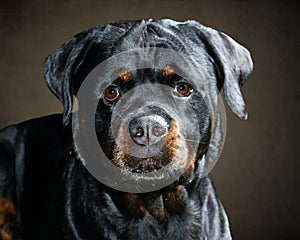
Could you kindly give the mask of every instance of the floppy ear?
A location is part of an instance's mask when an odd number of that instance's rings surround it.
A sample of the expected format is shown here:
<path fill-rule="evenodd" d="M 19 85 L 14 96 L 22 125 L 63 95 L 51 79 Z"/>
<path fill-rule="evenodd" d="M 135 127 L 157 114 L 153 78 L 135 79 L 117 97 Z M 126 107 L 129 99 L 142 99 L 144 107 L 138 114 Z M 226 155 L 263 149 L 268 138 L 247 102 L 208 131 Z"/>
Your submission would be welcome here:
<path fill-rule="evenodd" d="M 73 90 L 74 82 L 74 76 L 80 64 L 85 52 L 88 36 L 87 32 L 83 32 L 76 35 L 72 38 L 66 42 L 56 51 L 47 57 L 45 61 L 44 70 L 44 76 L 47 84 L 51 91 L 62 103 L 64 108 L 63 119 L 63 123 L 66 127 L 69 123 L 72 110 L 74 89 Z"/>
<path fill-rule="evenodd" d="M 200 30 L 199 36 L 206 46 L 208 52 L 214 60 L 219 72 L 220 78 L 221 83 L 217 84 L 223 86 L 225 99 L 227 103 L 233 112 L 242 119 L 247 119 L 247 115 L 245 103 L 241 92 L 241 88 L 247 79 L 253 69 L 253 64 L 250 53 L 248 50 L 239 44 L 230 37 L 223 33 L 219 32 L 215 30 L 201 25 Z"/>

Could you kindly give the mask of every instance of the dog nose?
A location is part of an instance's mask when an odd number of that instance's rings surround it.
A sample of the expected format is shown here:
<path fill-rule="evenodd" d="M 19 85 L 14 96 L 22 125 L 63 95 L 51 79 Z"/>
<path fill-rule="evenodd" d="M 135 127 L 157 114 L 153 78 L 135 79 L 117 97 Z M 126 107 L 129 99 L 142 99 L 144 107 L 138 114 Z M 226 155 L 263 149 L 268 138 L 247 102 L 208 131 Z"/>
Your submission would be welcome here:
<path fill-rule="evenodd" d="M 168 129 L 168 125 L 164 118 L 160 116 L 155 115 L 153 116 L 145 116 L 137 118 L 135 118 L 129 122 L 129 132 L 132 139 L 135 143 L 141 146 L 147 146 L 155 144 L 162 140 L 167 133 Z"/>

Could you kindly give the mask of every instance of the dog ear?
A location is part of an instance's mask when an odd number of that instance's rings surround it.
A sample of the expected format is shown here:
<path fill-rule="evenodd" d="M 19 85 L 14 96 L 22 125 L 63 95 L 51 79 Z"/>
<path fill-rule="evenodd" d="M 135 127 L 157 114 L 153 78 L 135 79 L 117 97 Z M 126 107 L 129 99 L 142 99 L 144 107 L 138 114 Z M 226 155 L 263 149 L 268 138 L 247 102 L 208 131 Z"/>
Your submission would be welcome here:
<path fill-rule="evenodd" d="M 199 36 L 206 46 L 208 52 L 214 60 L 215 63 L 220 76 L 218 86 L 223 87 L 224 91 L 224 95 L 227 103 L 233 112 L 242 119 L 247 119 L 247 115 L 245 103 L 241 92 L 241 88 L 249 76 L 253 69 L 253 64 L 250 53 L 248 50 L 239 44 L 230 37 L 223 33 L 219 32 L 215 30 L 201 25 L 200 28 L 200 33 L 198 32 Z"/>
<path fill-rule="evenodd" d="M 63 123 L 65 126 L 69 124 L 73 104 L 74 84 L 74 76 L 79 66 L 84 55 L 84 50 L 86 47 L 88 36 L 87 32 L 83 32 L 76 35 L 72 38 L 66 42 L 57 50 L 46 58 L 44 68 L 44 76 L 47 84 L 51 91 L 62 103 L 64 108 L 63 117 Z"/>

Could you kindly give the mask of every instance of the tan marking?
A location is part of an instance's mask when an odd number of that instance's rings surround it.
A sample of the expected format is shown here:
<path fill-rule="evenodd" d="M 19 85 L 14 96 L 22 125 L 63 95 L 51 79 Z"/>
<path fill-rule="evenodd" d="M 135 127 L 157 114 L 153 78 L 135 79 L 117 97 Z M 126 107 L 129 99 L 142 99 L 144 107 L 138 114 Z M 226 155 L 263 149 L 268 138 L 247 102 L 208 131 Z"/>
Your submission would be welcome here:
<path fill-rule="evenodd" d="M 172 77 L 174 74 L 174 69 L 170 66 L 166 66 L 163 70 L 163 75 L 168 78 Z"/>
<path fill-rule="evenodd" d="M 125 83 L 131 80 L 132 80 L 133 76 L 132 77 L 132 73 L 127 70 L 123 70 L 119 73 L 119 77 L 121 80 L 122 81 Z"/>
<path fill-rule="evenodd" d="M 184 138 L 180 135 L 180 131 L 178 127 L 174 121 L 171 121 L 169 131 L 166 137 L 166 146 L 169 159 L 176 165 L 182 167 L 180 166 L 185 166 L 185 170 L 181 177 L 185 179 L 186 180 L 188 180 L 193 176 L 195 168 L 196 152 L 192 151 L 187 151 L 185 148 L 193 150 L 193 147 L 189 145 L 185 146 Z M 189 154 L 188 156 L 186 155 Z"/>
<path fill-rule="evenodd" d="M 12 240 L 12 239 L 11 235 L 6 232 L 5 233 L 4 227 L 1 233 L 1 239 L 4 240 Z"/>
<path fill-rule="evenodd" d="M 166 146 L 169 156 L 170 159 L 173 160 L 175 159 L 175 155 L 176 157 L 179 153 L 178 142 L 179 131 L 177 125 L 176 125 L 173 120 L 170 124 L 170 128 L 166 137 Z"/>
<path fill-rule="evenodd" d="M 11 231 L 12 226 L 15 224 L 15 211 L 13 203 L 9 199 L 5 198 L 0 198 L 0 228 L 1 232 L 0 235 L 2 240 L 12 240 L 10 233 Z"/>
<path fill-rule="evenodd" d="M 186 193 L 186 189 L 181 185 L 179 185 L 174 188 L 174 189 L 169 191 L 164 194 L 164 204 L 166 209 L 168 213 L 177 214 L 175 213 L 180 213 L 186 205 L 186 200 L 185 202 L 186 196 L 185 198 Z"/>
<path fill-rule="evenodd" d="M 195 171 L 195 157 L 190 158 L 193 160 L 189 162 L 191 163 L 189 164 L 188 164 L 185 171 L 181 177 L 187 181 L 190 180 L 193 175 Z"/>
<path fill-rule="evenodd" d="M 131 214 L 136 217 L 141 216 L 146 214 L 146 211 L 143 200 L 141 199 L 141 195 L 139 194 L 131 193 L 127 193 L 123 196 L 125 197 L 125 201 L 124 202 L 125 206 L 124 206 L 129 212 Z"/>

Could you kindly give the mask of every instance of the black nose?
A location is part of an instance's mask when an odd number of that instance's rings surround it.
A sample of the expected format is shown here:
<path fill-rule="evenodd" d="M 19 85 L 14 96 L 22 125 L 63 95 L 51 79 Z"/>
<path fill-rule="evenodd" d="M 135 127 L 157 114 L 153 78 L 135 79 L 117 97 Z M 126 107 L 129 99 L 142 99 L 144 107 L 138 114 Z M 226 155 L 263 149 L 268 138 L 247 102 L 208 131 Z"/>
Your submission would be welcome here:
<path fill-rule="evenodd" d="M 141 146 L 147 146 L 155 144 L 162 140 L 167 133 L 168 129 L 168 124 L 164 118 L 160 116 L 156 115 L 153 115 L 149 116 L 145 116 L 137 118 L 135 118 L 129 122 L 129 132 L 132 139 L 135 143 Z"/>

